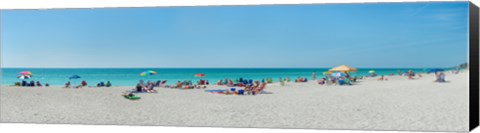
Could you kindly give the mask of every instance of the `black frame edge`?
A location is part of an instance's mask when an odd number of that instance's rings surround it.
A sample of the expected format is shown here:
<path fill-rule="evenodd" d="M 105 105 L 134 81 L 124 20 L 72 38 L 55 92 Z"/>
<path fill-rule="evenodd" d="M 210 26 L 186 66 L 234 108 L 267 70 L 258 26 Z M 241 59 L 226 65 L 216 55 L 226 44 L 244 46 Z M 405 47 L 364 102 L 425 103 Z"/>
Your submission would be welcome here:
<path fill-rule="evenodd" d="M 479 126 L 479 100 L 480 102 L 479 95 L 480 95 L 479 90 L 479 49 L 479 9 L 474 3 L 470 2 L 469 5 L 469 69 L 470 75 L 469 73 L 470 78 L 469 85 L 469 118 L 469 130 L 471 131 Z"/>

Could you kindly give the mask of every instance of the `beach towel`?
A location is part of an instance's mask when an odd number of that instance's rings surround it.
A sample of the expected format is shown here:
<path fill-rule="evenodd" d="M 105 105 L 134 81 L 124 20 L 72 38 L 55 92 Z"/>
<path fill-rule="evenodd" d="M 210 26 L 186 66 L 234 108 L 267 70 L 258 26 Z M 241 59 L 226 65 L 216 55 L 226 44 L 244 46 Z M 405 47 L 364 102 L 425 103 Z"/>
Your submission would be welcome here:
<path fill-rule="evenodd" d="M 142 97 L 136 96 L 123 96 L 127 99 L 132 100 L 138 100 Z"/>
<path fill-rule="evenodd" d="M 218 89 L 214 89 L 216 90 L 205 90 L 205 92 L 226 92 L 226 90 Z"/>

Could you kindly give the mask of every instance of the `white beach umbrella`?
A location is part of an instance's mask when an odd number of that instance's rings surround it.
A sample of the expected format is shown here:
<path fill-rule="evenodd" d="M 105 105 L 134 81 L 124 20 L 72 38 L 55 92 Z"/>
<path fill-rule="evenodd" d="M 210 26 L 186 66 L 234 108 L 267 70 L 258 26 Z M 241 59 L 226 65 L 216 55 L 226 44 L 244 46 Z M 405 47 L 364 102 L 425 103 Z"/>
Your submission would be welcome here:
<path fill-rule="evenodd" d="M 19 79 L 23 79 L 22 80 L 26 79 L 30 79 L 32 77 L 28 75 L 21 75 L 16 77 Z"/>

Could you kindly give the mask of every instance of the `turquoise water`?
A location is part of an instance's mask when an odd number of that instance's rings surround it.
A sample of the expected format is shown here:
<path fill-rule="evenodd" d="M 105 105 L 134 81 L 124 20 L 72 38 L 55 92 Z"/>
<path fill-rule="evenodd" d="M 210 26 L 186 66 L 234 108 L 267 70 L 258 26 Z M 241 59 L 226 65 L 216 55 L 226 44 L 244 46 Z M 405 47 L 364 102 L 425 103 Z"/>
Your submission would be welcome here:
<path fill-rule="evenodd" d="M 152 81 L 161 80 L 168 80 L 167 84 L 172 84 L 178 81 L 191 80 L 195 83 L 201 78 L 194 77 L 195 74 L 202 73 L 207 75 L 203 79 L 209 80 L 210 83 L 214 83 L 219 80 L 227 78 L 234 79 L 242 77 L 246 79 L 260 80 L 264 78 L 273 78 L 274 82 L 281 78 L 290 77 L 292 80 L 300 76 L 310 79 L 312 78 L 312 72 L 317 72 L 317 77 L 321 77 L 323 72 L 328 71 L 328 68 L 99 68 L 79 69 L 37 68 L 2 68 L 2 86 L 12 85 L 16 82 L 22 81 L 20 79 L 16 79 L 20 71 L 31 71 L 33 74 L 33 78 L 28 80 L 40 81 L 42 84 L 47 83 L 53 86 L 58 86 L 63 85 L 69 80 L 68 77 L 72 75 L 80 75 L 82 79 L 72 80 L 73 83 L 79 83 L 83 80 L 87 81 L 90 85 L 95 85 L 101 81 L 111 81 L 114 86 L 133 86 L 140 80 Z M 392 73 L 397 74 L 398 70 L 405 72 L 412 69 L 415 72 L 427 72 L 429 68 L 422 69 L 394 68 L 382 69 L 370 68 L 364 68 L 350 75 L 355 76 L 367 75 L 369 70 L 375 70 L 378 75 L 387 75 Z M 156 75 L 144 77 L 139 76 L 140 73 L 149 70 L 153 70 L 159 73 Z"/>

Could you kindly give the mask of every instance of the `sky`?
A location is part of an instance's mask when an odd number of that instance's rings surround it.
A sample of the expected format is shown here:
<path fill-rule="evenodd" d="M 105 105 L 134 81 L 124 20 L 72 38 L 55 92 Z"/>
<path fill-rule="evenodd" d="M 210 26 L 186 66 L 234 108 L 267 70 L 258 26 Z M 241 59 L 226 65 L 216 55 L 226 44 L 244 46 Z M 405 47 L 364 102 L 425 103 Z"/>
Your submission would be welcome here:
<path fill-rule="evenodd" d="M 22 10 L 0 10 L 0 20 L 1 62 L 2 67 L 76 68 L 131 67 L 195 67 L 237 67 L 258 68 L 262 67 L 301 68 L 325 68 L 345 64 L 356 67 L 377 68 L 394 68 L 451 67 L 468 61 L 468 2 L 394 3 L 372 4 L 334 4 L 288 5 L 235 6 L 128 8 L 80 9 Z"/>

